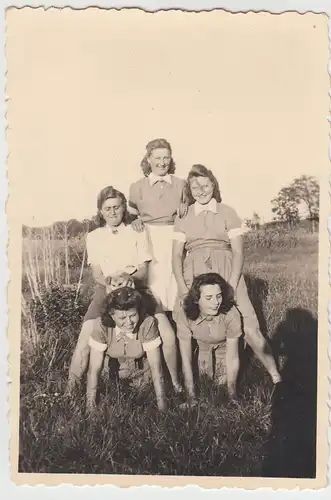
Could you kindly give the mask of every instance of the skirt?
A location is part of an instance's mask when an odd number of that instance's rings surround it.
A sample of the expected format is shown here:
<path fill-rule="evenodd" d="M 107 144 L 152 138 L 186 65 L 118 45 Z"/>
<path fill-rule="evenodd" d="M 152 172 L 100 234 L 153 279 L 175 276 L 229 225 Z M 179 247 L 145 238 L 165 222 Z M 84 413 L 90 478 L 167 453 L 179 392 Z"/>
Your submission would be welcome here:
<path fill-rule="evenodd" d="M 149 266 L 148 281 L 148 287 L 157 301 L 159 301 L 162 307 L 166 311 L 173 311 L 177 293 L 177 284 L 172 269 L 172 259 L 173 225 L 159 225 L 145 224 L 149 245 L 149 250 L 153 258 Z"/>

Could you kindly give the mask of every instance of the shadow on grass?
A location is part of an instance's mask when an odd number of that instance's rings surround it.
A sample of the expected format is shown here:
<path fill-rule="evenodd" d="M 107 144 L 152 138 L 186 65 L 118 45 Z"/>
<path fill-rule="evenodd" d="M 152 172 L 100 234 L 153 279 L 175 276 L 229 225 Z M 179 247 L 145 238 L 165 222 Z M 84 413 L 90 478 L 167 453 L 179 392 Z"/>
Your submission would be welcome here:
<path fill-rule="evenodd" d="M 273 396 L 272 413 L 272 429 L 267 449 L 267 456 L 263 468 L 263 476 L 272 477 L 288 477 L 313 478 L 316 474 L 316 448 L 317 372 L 317 321 L 309 311 L 298 308 L 288 310 L 285 320 L 279 325 L 273 339 L 275 351 L 279 357 L 285 357 L 282 370 L 283 382 L 277 385 Z"/>
<path fill-rule="evenodd" d="M 250 300 L 254 308 L 260 327 L 262 334 L 268 339 L 268 332 L 267 323 L 264 315 L 263 308 L 263 303 L 266 299 L 268 295 L 269 287 L 268 283 L 265 280 L 246 274 L 244 276 Z"/>

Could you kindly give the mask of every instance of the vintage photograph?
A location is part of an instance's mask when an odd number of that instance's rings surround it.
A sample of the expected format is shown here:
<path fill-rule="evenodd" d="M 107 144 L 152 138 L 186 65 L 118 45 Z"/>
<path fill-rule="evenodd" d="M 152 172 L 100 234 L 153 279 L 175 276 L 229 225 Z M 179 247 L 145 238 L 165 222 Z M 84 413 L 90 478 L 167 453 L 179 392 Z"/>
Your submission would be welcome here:
<path fill-rule="evenodd" d="M 93 485 L 90 475 L 108 475 L 104 482 L 116 484 L 115 476 L 141 476 L 169 476 L 201 484 L 199 478 L 255 478 L 255 487 L 267 485 L 263 480 L 299 479 L 326 482 L 327 444 L 327 267 L 327 226 L 328 122 L 329 97 L 327 17 L 314 14 L 233 14 L 222 11 L 187 13 L 179 11 L 149 13 L 139 10 L 9 8 L 7 14 L 8 175 L 10 194 L 8 209 L 10 240 L 9 250 L 11 321 L 9 334 L 12 389 L 12 472 L 26 484 L 42 473 L 37 483 L 72 481 Z"/>

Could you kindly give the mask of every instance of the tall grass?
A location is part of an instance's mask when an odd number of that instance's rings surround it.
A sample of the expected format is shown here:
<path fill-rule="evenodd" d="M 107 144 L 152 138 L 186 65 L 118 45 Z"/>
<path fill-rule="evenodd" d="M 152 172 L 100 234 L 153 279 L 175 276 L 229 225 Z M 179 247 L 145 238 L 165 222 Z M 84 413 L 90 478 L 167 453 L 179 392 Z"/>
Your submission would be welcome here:
<path fill-rule="evenodd" d="M 229 403 L 223 390 L 215 387 L 207 380 L 202 380 L 198 407 L 186 412 L 178 408 L 182 399 L 174 395 L 168 386 L 169 409 L 165 415 L 158 414 L 150 385 L 143 391 L 112 381 L 103 380 L 100 389 L 100 402 L 93 418 L 85 414 L 84 384 L 73 397 L 65 396 L 67 372 L 83 314 L 87 307 L 91 292 L 91 277 L 86 265 L 84 240 L 53 240 L 49 234 L 37 242 L 25 240 L 23 254 L 21 396 L 19 469 L 24 472 L 104 473 L 194 475 L 237 475 L 242 476 L 279 475 L 279 464 L 288 464 L 284 475 L 309 476 L 314 475 L 314 464 L 307 458 L 298 464 L 291 454 L 298 447 L 296 427 L 300 428 L 301 408 L 315 408 L 308 380 L 314 382 L 313 351 L 317 312 L 317 236 L 301 230 L 291 233 L 273 230 L 253 231 L 245 236 L 246 256 L 245 275 L 251 297 L 259 318 L 263 333 L 270 339 L 281 357 L 285 375 L 299 382 L 290 394 L 288 405 L 293 405 L 289 416 L 285 409 L 276 419 L 275 391 L 265 371 L 249 352 L 243 353 L 238 403 Z M 314 421 L 304 416 L 302 434 L 311 436 L 309 452 L 299 452 L 301 458 L 312 452 Z M 288 432 L 286 422 L 277 431 L 283 412 L 288 422 L 295 417 L 295 422 Z M 292 448 L 280 447 L 274 443 L 290 443 Z"/>

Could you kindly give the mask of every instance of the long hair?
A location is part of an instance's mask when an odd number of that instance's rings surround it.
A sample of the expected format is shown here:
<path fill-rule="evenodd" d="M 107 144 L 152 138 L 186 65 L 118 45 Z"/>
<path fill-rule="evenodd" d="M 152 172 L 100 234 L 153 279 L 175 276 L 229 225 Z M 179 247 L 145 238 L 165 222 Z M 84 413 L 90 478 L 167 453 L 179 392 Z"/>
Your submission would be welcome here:
<path fill-rule="evenodd" d="M 137 310 L 139 317 L 139 325 L 147 315 L 145 304 L 142 296 L 139 291 L 130 287 L 123 287 L 113 291 L 107 295 L 103 303 L 102 310 L 101 321 L 104 326 L 111 327 L 115 327 L 115 323 L 111 315 L 114 310 L 126 311 L 133 308 Z"/>
<path fill-rule="evenodd" d="M 216 201 L 220 203 L 222 200 L 219 187 L 219 183 L 211 170 L 206 168 L 204 165 L 198 164 L 192 165 L 192 167 L 188 175 L 187 182 L 187 194 L 188 200 L 190 205 L 194 203 L 195 201 L 192 195 L 190 187 L 190 180 L 194 178 L 201 177 L 205 177 L 209 179 L 212 183 L 214 187 L 213 197 L 214 197 Z"/>
<path fill-rule="evenodd" d="M 112 186 L 108 186 L 103 188 L 98 195 L 97 200 L 97 211 L 98 209 L 97 215 L 95 218 L 95 222 L 98 227 L 102 227 L 106 225 L 106 222 L 104 218 L 101 213 L 102 206 L 107 199 L 114 198 L 120 198 L 123 205 L 125 209 L 122 222 L 127 226 L 130 222 L 130 217 L 127 208 L 127 201 L 125 195 L 120 191 L 116 189 Z"/>
<path fill-rule="evenodd" d="M 174 174 L 176 169 L 174 161 L 172 157 L 172 149 L 170 143 L 165 139 L 161 138 L 159 139 L 155 139 L 149 142 L 146 146 L 146 152 L 141 162 L 141 166 L 144 176 L 146 177 L 150 174 L 151 170 L 150 163 L 149 165 L 148 159 L 153 150 L 158 149 L 168 149 L 171 156 L 171 159 L 168 172 L 170 174 Z"/>
<path fill-rule="evenodd" d="M 201 295 L 201 287 L 207 285 L 219 285 L 222 295 L 222 303 L 217 314 L 226 314 L 235 304 L 233 297 L 233 292 L 231 287 L 223 277 L 216 273 L 205 273 L 194 278 L 192 285 L 187 295 L 184 300 L 183 308 L 187 318 L 194 321 L 199 317 L 200 311 L 198 302 Z"/>

